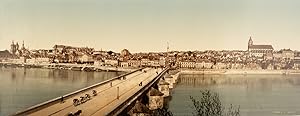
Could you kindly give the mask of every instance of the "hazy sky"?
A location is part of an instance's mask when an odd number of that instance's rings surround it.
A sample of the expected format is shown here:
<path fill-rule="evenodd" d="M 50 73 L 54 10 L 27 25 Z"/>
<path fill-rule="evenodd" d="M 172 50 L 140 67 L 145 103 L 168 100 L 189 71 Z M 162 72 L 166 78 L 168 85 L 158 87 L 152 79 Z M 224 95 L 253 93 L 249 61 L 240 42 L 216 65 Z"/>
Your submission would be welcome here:
<path fill-rule="evenodd" d="M 239 49 L 243 50 L 247 49 L 247 44 L 249 36 L 253 36 L 254 43 L 261 44 L 272 44 L 275 49 L 288 48 L 295 50 L 300 50 L 300 0 L 0 0 L 0 50 L 9 49 L 12 39 L 21 43 L 23 39 L 26 45 L 31 49 L 43 48 L 50 49 L 56 44 L 63 44 L 77 46 L 87 46 L 105 50 L 112 50 L 118 52 L 125 48 L 132 52 L 149 51 L 166 51 L 167 45 L 169 41 L 171 50 L 201 50 L 214 49 L 218 50 L 225 49 Z"/>

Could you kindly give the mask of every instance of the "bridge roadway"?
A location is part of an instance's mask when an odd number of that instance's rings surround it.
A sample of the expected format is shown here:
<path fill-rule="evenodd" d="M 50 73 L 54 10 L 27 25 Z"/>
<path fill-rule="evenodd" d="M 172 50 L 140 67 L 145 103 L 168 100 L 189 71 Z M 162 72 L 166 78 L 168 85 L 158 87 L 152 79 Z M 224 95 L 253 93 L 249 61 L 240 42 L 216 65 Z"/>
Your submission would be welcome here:
<path fill-rule="evenodd" d="M 24 113 L 24 115 L 35 116 L 40 116 L 44 115 L 53 116 L 64 116 L 71 112 L 74 113 L 78 111 L 78 110 L 82 110 L 82 111 L 81 115 L 86 116 L 101 116 L 106 115 L 112 111 L 134 94 L 137 92 L 144 86 L 148 83 L 152 81 L 162 70 L 163 69 L 146 68 L 142 70 L 145 70 L 146 72 L 142 71 L 138 71 L 129 75 L 125 76 L 127 78 L 125 79 L 120 79 L 112 80 L 112 86 L 111 83 L 106 83 L 84 92 L 78 93 L 80 94 L 65 99 L 64 102 L 56 103 L 38 110 L 33 112 L 31 112 L 28 114 Z M 91 95 L 91 99 L 86 102 L 76 106 L 73 105 L 73 99 L 80 99 L 80 97 L 85 95 L 87 93 Z M 92 90 L 96 90 L 97 92 L 97 96 L 93 96 L 92 91 Z M 142 86 L 138 85 L 142 82 Z"/>

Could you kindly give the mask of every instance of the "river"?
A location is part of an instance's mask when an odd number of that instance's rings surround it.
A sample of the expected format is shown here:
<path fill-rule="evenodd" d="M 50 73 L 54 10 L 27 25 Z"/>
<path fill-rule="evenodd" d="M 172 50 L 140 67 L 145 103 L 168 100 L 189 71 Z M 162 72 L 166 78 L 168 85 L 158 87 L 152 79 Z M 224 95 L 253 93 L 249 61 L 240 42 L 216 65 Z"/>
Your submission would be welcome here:
<path fill-rule="evenodd" d="M 241 116 L 291 116 L 300 115 L 300 75 L 181 75 L 178 81 L 178 83 L 172 91 L 172 97 L 169 103 L 169 108 L 175 116 L 187 116 L 192 115 L 193 110 L 192 107 L 192 103 L 188 96 L 198 97 L 199 99 L 200 94 L 200 90 L 210 90 L 219 94 L 221 100 L 223 105 L 228 107 L 231 104 L 238 106 L 240 106 L 240 110 Z"/>
<path fill-rule="evenodd" d="M 0 116 L 6 116 L 29 107 L 43 102 L 66 94 L 102 81 L 104 81 L 117 76 L 124 73 L 122 72 L 85 72 L 81 71 L 61 70 L 48 69 L 30 68 L 8 68 L 0 67 Z"/>

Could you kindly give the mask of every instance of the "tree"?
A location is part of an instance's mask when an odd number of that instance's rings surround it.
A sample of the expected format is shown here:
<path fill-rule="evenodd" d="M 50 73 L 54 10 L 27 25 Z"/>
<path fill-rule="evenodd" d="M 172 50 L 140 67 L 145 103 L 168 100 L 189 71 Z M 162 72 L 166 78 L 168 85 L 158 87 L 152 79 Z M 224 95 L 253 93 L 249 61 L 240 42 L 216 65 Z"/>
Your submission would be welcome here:
<path fill-rule="evenodd" d="M 153 111 L 151 115 L 154 116 L 173 116 L 172 112 L 167 108 L 163 108 L 161 109 L 157 109 Z"/>
<path fill-rule="evenodd" d="M 240 116 L 240 114 L 239 107 L 235 107 L 231 104 L 229 108 L 226 111 L 225 108 L 222 104 L 217 93 L 212 92 L 208 90 L 203 90 L 205 91 L 200 91 L 202 96 L 201 95 L 200 99 L 195 99 L 194 97 L 190 96 L 191 101 L 192 99 L 194 112 L 193 114 L 196 116 Z"/>

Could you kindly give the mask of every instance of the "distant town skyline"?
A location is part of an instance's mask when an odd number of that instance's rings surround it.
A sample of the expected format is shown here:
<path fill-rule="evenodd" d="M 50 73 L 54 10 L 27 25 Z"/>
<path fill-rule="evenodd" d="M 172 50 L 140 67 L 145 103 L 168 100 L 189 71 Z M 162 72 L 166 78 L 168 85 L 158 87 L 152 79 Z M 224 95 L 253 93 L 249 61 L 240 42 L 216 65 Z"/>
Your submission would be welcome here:
<path fill-rule="evenodd" d="M 275 50 L 286 48 L 294 50 L 300 50 L 299 41 L 300 43 L 300 13 L 299 0 L 287 0 L 283 1 L 279 0 L 228 0 L 224 1 L 212 0 L 167 0 L 163 1 L 153 0 L 119 0 L 115 1 L 107 0 L 42 0 L 28 0 L 24 1 L 20 0 L 0 0 L 0 50 L 10 49 L 10 45 L 12 40 L 21 44 L 24 39 L 25 46 L 31 49 L 51 49 L 55 44 L 59 44 L 82 47 L 92 47 L 98 50 L 111 50 L 119 53 L 123 49 L 127 49 L 131 52 L 154 52 L 167 51 L 167 42 L 170 46 L 170 50 L 186 51 L 203 50 L 247 50 L 247 45 L 250 35 L 255 44 L 272 44 Z"/>

